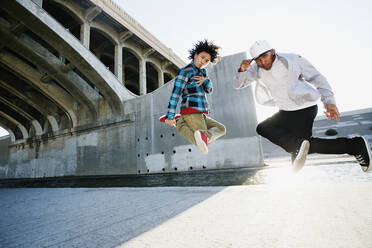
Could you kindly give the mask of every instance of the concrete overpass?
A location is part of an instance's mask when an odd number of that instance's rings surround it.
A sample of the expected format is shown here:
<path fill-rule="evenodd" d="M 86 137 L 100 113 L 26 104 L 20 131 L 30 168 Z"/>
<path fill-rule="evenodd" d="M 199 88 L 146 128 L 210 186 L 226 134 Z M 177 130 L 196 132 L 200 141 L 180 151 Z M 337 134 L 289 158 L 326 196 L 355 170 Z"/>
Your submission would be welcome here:
<path fill-rule="evenodd" d="M 185 63 L 111 0 L 84 0 L 72 1 L 50 0 L 4 0 L 0 6 L 0 125 L 9 132 L 9 138 L 0 140 L 0 178 L 34 178 L 47 177 L 177 172 L 181 171 L 255 166 L 263 164 L 260 141 L 255 132 L 256 119 L 253 98 L 250 89 L 235 91 L 231 85 L 238 63 L 247 55 L 243 53 L 223 58 L 219 64 L 207 69 L 216 89 L 210 99 L 213 117 L 223 122 L 228 127 L 228 134 L 210 148 L 210 156 L 202 156 L 173 129 L 158 122 L 158 117 L 165 113 L 172 85 L 171 80 Z"/>

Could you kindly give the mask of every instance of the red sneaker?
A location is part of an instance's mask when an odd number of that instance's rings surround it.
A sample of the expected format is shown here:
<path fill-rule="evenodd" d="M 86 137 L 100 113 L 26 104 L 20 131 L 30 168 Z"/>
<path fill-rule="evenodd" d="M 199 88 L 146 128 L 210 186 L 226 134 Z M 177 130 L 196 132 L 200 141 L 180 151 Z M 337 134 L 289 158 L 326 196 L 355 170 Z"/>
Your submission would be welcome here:
<path fill-rule="evenodd" d="M 202 132 L 198 130 L 194 132 L 194 136 L 196 143 L 197 148 L 199 149 L 201 153 L 205 155 L 206 154 L 208 153 L 208 139 L 206 135 Z"/>
<path fill-rule="evenodd" d="M 208 138 L 203 132 L 199 132 L 201 133 L 201 137 L 203 141 L 206 145 L 207 147 L 209 142 L 208 143 Z"/>
<path fill-rule="evenodd" d="M 160 117 L 159 120 L 161 122 L 165 122 L 166 118 L 166 115 L 164 115 Z M 180 114 L 176 114 L 174 118 L 176 120 L 177 120 L 182 116 Z"/>

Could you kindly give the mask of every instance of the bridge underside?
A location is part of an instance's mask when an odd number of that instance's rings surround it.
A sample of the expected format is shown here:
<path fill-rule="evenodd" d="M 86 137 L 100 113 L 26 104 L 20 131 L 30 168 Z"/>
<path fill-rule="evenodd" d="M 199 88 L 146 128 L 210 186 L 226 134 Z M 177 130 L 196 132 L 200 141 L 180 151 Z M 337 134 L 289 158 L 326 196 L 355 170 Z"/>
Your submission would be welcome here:
<path fill-rule="evenodd" d="M 6 0 L 0 7 L 0 92 L 0 126 L 9 131 L 9 138 L 0 140 L 0 178 L 30 178 L 83 175 L 100 175 L 173 172 L 200 169 L 229 168 L 262 165 L 262 153 L 259 139 L 255 132 L 256 119 L 251 89 L 239 91 L 233 89 L 231 83 L 237 65 L 245 55 L 241 54 L 225 58 L 217 65 L 208 69 L 215 88 L 213 95 L 209 98 L 212 108 L 212 116 L 226 125 L 229 133 L 210 148 L 210 155 L 203 156 L 173 129 L 158 122 L 158 117 L 165 113 L 172 86 L 171 79 L 181 65 L 177 59 L 169 60 L 173 55 L 161 47 L 150 47 L 150 42 L 108 14 L 106 8 L 109 1 L 58 1 Z"/>

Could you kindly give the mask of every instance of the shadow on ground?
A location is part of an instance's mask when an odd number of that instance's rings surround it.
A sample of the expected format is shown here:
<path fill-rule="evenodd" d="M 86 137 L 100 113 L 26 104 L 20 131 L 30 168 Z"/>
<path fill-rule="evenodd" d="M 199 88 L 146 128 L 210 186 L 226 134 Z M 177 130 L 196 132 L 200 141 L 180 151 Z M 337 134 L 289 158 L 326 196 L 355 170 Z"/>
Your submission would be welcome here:
<path fill-rule="evenodd" d="M 254 180 L 256 172 L 262 169 L 262 167 L 255 168 L 222 169 L 214 170 L 204 170 L 181 172 L 138 175 L 116 175 L 94 176 L 83 176 L 36 178 L 2 179 L 0 181 L 0 188 L 29 187 L 146 187 L 169 186 L 226 186 L 231 185 L 254 184 L 259 183 Z"/>
<path fill-rule="evenodd" d="M 223 187 L 210 187 L 202 188 L 196 187 L 186 188 L 173 187 L 169 188 L 63 188 L 53 189 L 49 188 L 25 189 L 0 189 L 0 233 L 5 234 L 0 236 L 0 247 L 114 247 L 124 243 L 156 227 L 209 198 L 225 188 Z"/>

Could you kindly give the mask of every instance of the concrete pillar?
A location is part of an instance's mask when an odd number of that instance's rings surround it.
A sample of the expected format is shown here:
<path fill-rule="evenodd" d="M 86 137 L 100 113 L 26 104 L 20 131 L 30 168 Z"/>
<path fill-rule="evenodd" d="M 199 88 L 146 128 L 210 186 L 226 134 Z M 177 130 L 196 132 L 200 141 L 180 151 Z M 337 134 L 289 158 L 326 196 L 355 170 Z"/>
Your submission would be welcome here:
<path fill-rule="evenodd" d="M 54 132 L 58 131 L 59 127 L 58 128 L 58 123 L 54 116 L 48 115 L 47 114 L 47 118 L 51 127 L 53 132 Z"/>
<path fill-rule="evenodd" d="M 145 95 L 147 92 L 146 73 L 146 59 L 142 58 L 139 62 L 139 71 L 140 95 Z"/>
<path fill-rule="evenodd" d="M 36 135 L 38 135 L 38 136 L 43 134 L 43 131 L 41 126 L 39 122 L 35 120 L 32 120 L 31 123 L 35 130 Z"/>
<path fill-rule="evenodd" d="M 90 27 L 89 23 L 86 22 L 81 25 L 80 34 L 80 38 L 81 42 L 85 47 L 89 49 L 90 41 Z"/>
<path fill-rule="evenodd" d="M 115 46 L 115 57 L 114 59 L 115 63 L 114 68 L 114 72 L 119 81 L 119 82 L 123 83 L 123 74 L 122 76 L 123 69 L 122 60 L 123 62 L 122 53 L 122 45 L 119 44 Z"/>
<path fill-rule="evenodd" d="M 161 69 L 158 73 L 158 88 L 159 88 L 164 85 L 164 73 Z"/>

